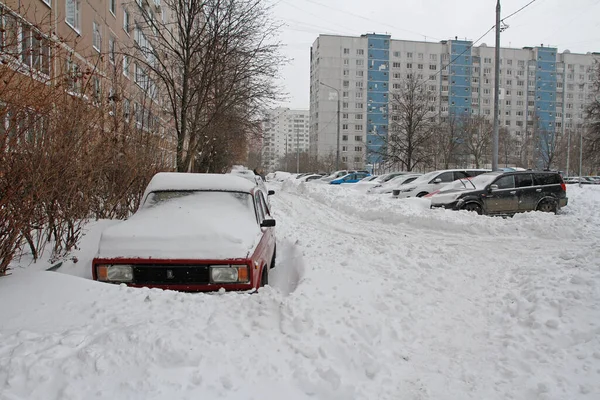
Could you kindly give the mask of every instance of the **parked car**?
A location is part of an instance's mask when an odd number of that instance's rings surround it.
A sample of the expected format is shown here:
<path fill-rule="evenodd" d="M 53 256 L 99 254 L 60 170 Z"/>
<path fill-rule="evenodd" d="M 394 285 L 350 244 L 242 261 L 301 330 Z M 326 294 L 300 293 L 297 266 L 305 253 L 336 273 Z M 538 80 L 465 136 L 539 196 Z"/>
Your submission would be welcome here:
<path fill-rule="evenodd" d="M 432 207 L 443 207 L 449 209 L 474 211 L 480 214 L 495 214 L 510 215 L 520 212 L 532 211 L 557 212 L 569 202 L 566 193 L 566 186 L 559 173 L 548 171 L 522 171 L 508 172 L 496 171 L 479 175 L 469 180 L 461 179 L 461 184 L 450 190 L 443 190 L 430 198 Z"/>
<path fill-rule="evenodd" d="M 274 267 L 276 258 L 275 223 L 266 204 L 266 197 L 256 185 L 246 179 L 230 174 L 159 173 L 153 177 L 145 191 L 141 206 L 132 217 L 103 231 L 96 256 L 91 263 L 93 280 L 137 287 L 149 287 L 185 291 L 246 290 L 256 289 L 268 283 L 269 269 Z"/>
<path fill-rule="evenodd" d="M 439 170 L 428 173 L 416 179 L 410 184 L 402 188 L 393 191 L 393 195 L 400 198 L 415 197 L 422 197 L 441 188 L 442 187 L 460 178 L 473 177 L 491 171 L 486 169 L 452 169 L 450 170 Z"/>
<path fill-rule="evenodd" d="M 318 174 L 309 174 L 305 176 L 304 176 L 298 179 L 302 182 L 308 182 L 323 178 L 322 177 L 322 175 Z"/>
<path fill-rule="evenodd" d="M 366 193 L 379 194 L 386 194 L 391 193 L 395 190 L 400 189 L 402 186 L 412 182 L 421 176 L 423 174 L 418 174 L 406 173 L 408 174 L 399 175 L 388 181 L 376 185 L 369 189 Z"/>
<path fill-rule="evenodd" d="M 319 182 L 324 183 L 329 183 L 334 180 L 342 177 L 350 173 L 352 173 L 356 171 L 340 170 L 332 173 L 323 177 L 319 180 Z"/>
<path fill-rule="evenodd" d="M 360 181 L 362 179 L 370 175 L 367 174 L 369 173 L 363 172 L 358 172 L 354 173 L 350 173 L 340 178 L 331 181 L 330 184 L 336 185 L 343 184 L 356 183 Z"/>

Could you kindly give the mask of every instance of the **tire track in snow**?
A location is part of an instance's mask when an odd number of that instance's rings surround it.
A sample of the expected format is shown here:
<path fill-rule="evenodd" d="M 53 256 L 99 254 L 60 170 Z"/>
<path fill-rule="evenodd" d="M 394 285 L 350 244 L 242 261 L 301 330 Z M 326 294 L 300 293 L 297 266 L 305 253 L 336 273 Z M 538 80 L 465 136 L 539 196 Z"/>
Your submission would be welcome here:
<path fill-rule="evenodd" d="M 522 302 L 528 296 L 531 300 L 528 311 L 546 313 L 552 306 L 537 293 L 539 289 L 526 274 L 528 268 L 540 273 L 540 278 L 554 272 L 543 267 L 565 252 L 565 241 L 558 239 L 537 239 L 534 246 L 521 238 L 508 236 L 500 238 L 465 232 L 436 232 L 430 226 L 420 229 L 412 224 L 391 225 L 383 221 L 373 221 L 339 210 L 312 197 L 280 191 L 276 201 L 276 217 L 291 226 L 279 229 L 291 240 L 297 242 L 310 266 L 308 285 L 320 285 L 324 293 L 336 293 L 343 284 L 328 281 L 327 269 L 341 270 L 358 284 L 370 282 L 361 279 L 361 275 L 373 273 L 381 277 L 380 285 L 381 296 L 357 296 L 361 301 L 365 297 L 371 297 L 371 311 L 384 313 L 389 337 L 399 341 L 403 350 L 397 353 L 400 359 L 408 358 L 412 366 L 409 371 L 381 368 L 380 373 L 393 380 L 408 383 L 414 393 L 422 394 L 421 376 L 430 374 L 432 379 L 440 379 L 450 394 L 455 389 L 457 396 L 464 398 L 465 391 L 487 398 L 498 398 L 498 392 L 520 397 L 526 389 L 538 394 L 548 390 L 548 383 L 535 377 L 535 368 L 522 360 L 522 356 L 540 362 L 539 350 L 522 350 L 530 346 L 529 329 L 519 331 L 519 324 L 528 324 L 527 319 L 516 321 L 511 317 L 511 293 Z M 555 337 L 550 330 L 556 324 L 551 318 L 536 324 L 548 329 L 532 336 L 542 345 L 545 336 Z M 512 359 L 505 356 L 506 350 L 512 346 L 519 350 Z M 589 243 L 584 243 L 568 246 L 582 251 Z M 482 372 L 489 379 L 484 382 L 478 377 Z M 583 386 L 583 392 L 590 392 L 589 384 Z M 516 379 L 524 374 L 534 379 Z M 591 369 L 589 360 L 583 367 Z M 549 364 L 551 370 L 560 364 Z"/>

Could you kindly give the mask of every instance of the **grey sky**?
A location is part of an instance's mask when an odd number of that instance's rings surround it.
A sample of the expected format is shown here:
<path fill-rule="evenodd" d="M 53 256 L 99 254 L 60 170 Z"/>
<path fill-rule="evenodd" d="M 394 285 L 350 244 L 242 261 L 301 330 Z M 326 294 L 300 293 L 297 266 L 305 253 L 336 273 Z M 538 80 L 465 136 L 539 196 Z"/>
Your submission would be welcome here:
<path fill-rule="evenodd" d="M 271 0 L 275 7 L 275 17 L 285 24 L 280 38 L 286 45 L 284 52 L 293 61 L 282 70 L 282 86 L 290 99 L 280 105 L 295 108 L 309 108 L 309 70 L 310 47 L 319 34 L 335 34 L 357 36 L 370 32 L 391 34 L 393 39 L 437 41 L 457 37 L 474 41 L 494 25 L 496 0 L 429 0 L 413 1 L 391 0 Z M 600 0 L 539 0 L 506 21 L 510 28 L 502 33 L 501 42 L 502 47 L 536 46 L 541 44 L 559 47 L 559 53 L 568 48 L 572 53 L 600 52 Z M 531 0 L 501 0 L 502 17 L 506 17 L 529 2 Z M 495 45 L 493 31 L 476 44 L 486 43 L 490 46 Z"/>

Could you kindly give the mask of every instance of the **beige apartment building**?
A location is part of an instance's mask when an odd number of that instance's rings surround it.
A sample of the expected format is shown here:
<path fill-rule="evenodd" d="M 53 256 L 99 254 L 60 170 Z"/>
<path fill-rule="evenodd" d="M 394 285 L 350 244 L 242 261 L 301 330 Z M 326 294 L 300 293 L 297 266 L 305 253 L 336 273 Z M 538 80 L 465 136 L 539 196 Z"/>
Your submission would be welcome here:
<path fill-rule="evenodd" d="M 149 18 L 164 22 L 168 21 L 167 13 L 158 0 L 5 0 L 0 3 L 0 54 L 11 60 L 8 65 L 44 82 L 49 82 L 60 74 L 65 74 L 68 87 L 75 95 L 84 91 L 84 85 L 88 85 L 86 92 L 103 99 L 118 99 L 118 104 L 127 120 L 130 116 L 137 127 L 163 137 L 165 151 L 170 153 L 173 148 L 172 122 L 167 118 L 157 85 L 137 59 L 145 56 L 147 64 L 154 62 L 151 44 L 146 35 L 149 29 L 143 22 Z"/>

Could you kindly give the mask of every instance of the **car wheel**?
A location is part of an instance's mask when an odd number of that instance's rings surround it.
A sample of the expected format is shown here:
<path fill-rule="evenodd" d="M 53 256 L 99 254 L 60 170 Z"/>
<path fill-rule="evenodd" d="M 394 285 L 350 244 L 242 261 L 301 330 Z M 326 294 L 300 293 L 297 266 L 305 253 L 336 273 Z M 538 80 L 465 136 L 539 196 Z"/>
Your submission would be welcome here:
<path fill-rule="evenodd" d="M 416 197 L 420 197 L 419 198 L 424 196 L 428 194 L 427 192 L 422 192 L 418 194 L 417 193 Z"/>
<path fill-rule="evenodd" d="M 268 275 L 269 275 L 268 271 L 269 269 L 265 267 L 264 266 L 261 278 L 260 287 L 264 287 L 264 286 L 268 285 Z"/>
<path fill-rule="evenodd" d="M 548 212 L 552 212 L 556 213 L 556 204 L 550 201 L 546 200 L 540 203 L 537 208 L 537 211 Z"/>
<path fill-rule="evenodd" d="M 482 213 L 482 209 L 480 205 L 476 203 L 467 203 L 463 208 L 463 210 L 466 210 L 472 212 L 477 212 L 477 214 L 481 215 Z"/>
<path fill-rule="evenodd" d="M 274 251 L 270 265 L 270 269 L 271 269 L 275 268 L 276 264 L 276 245 L 274 248 Z"/>

